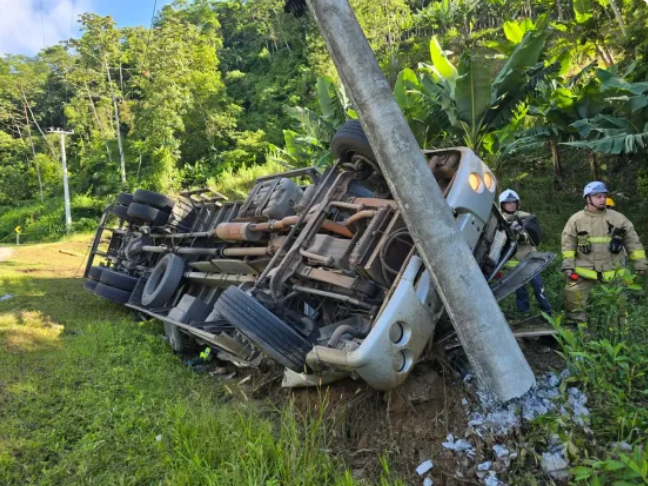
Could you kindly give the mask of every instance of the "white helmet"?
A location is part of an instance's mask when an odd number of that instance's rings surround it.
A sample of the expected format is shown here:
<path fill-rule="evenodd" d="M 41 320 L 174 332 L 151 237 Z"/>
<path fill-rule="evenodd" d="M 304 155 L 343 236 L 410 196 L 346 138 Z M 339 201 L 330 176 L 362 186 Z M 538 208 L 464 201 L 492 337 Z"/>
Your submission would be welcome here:
<path fill-rule="evenodd" d="M 511 189 L 507 189 L 500 194 L 499 199 L 500 206 L 506 202 L 520 202 L 520 198 L 518 194 L 514 191 Z"/>
<path fill-rule="evenodd" d="M 607 186 L 602 182 L 598 181 L 594 181 L 587 184 L 584 189 L 583 197 L 585 198 L 588 196 L 595 194 L 609 193 Z"/>

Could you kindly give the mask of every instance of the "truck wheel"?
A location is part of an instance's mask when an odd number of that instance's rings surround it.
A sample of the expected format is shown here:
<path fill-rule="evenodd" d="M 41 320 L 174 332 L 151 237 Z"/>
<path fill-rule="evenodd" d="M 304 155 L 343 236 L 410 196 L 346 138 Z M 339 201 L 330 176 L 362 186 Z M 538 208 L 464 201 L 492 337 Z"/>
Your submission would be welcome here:
<path fill-rule="evenodd" d="M 150 206 L 164 211 L 169 212 L 173 209 L 175 202 L 170 198 L 162 194 L 141 189 L 137 189 L 134 194 L 134 201 L 138 203 Z"/>
<path fill-rule="evenodd" d="M 163 306 L 171 297 L 177 288 L 183 276 L 185 268 L 185 261 L 180 257 L 173 254 L 167 254 L 158 262 L 150 276 L 143 290 L 142 299 L 142 304 L 146 306 L 157 307 Z"/>
<path fill-rule="evenodd" d="M 185 354 L 191 352 L 196 347 L 196 343 L 191 337 L 184 333 L 176 326 L 168 322 L 164 322 L 164 330 L 169 344 L 173 351 L 179 354 Z"/>
<path fill-rule="evenodd" d="M 126 291 L 116 288 L 101 283 L 97 283 L 94 293 L 98 296 L 115 303 L 123 304 L 127 303 L 131 295 L 131 291 Z"/>
<path fill-rule="evenodd" d="M 94 266 L 90 268 L 89 274 L 89 278 L 99 283 L 102 272 L 106 269 L 106 267 L 98 266 Z"/>
<path fill-rule="evenodd" d="M 376 158 L 359 121 L 357 120 L 350 120 L 340 127 L 331 140 L 331 148 L 335 158 L 340 159 L 344 162 L 349 162 L 355 153 L 375 162 Z"/>
<path fill-rule="evenodd" d="M 214 310 L 218 312 L 248 339 L 269 356 L 282 365 L 296 372 L 300 373 L 304 371 L 306 355 L 312 350 L 312 345 L 309 341 L 290 325 L 277 317 L 254 298 L 235 286 L 230 286 L 221 296 L 215 304 Z"/>
<path fill-rule="evenodd" d="M 115 215 L 119 218 L 128 222 L 131 222 L 131 219 L 128 213 L 129 206 L 121 205 L 114 205 L 112 210 Z"/>
<path fill-rule="evenodd" d="M 94 291 L 98 283 L 97 281 L 88 279 L 84 282 L 83 287 L 84 289 L 90 292 L 94 293 Z"/>
<path fill-rule="evenodd" d="M 117 196 L 116 200 L 116 204 L 119 205 L 126 206 L 130 205 L 133 201 L 133 195 L 129 193 L 122 192 Z"/>
<path fill-rule="evenodd" d="M 139 279 L 131 276 L 108 269 L 105 269 L 102 273 L 99 281 L 103 284 L 123 290 L 128 291 L 132 291 L 137 283 Z"/>
<path fill-rule="evenodd" d="M 135 218 L 147 222 L 154 226 L 163 226 L 168 221 L 169 213 L 146 205 L 134 202 L 128 206 L 128 217 Z"/>

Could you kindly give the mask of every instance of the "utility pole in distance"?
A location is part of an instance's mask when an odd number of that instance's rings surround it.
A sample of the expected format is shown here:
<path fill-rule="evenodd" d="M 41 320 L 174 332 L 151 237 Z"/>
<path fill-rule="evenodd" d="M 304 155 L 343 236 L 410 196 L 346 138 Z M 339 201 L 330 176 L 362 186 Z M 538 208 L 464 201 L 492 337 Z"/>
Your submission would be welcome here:
<path fill-rule="evenodd" d="M 65 215 L 66 233 L 69 233 L 72 223 L 70 199 L 70 196 L 68 184 L 68 177 L 66 159 L 65 136 L 73 134 L 73 131 L 66 131 L 58 129 L 49 128 L 48 133 L 56 133 L 60 135 L 61 155 L 63 174 L 64 200 L 65 210 Z"/>

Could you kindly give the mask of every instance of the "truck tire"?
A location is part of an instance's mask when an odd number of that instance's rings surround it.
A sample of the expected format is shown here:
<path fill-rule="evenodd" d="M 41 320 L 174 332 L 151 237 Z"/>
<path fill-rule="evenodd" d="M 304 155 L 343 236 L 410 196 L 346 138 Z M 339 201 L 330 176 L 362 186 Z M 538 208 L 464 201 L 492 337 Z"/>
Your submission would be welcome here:
<path fill-rule="evenodd" d="M 336 159 L 340 159 L 344 162 L 349 162 L 354 154 L 360 155 L 370 160 L 375 162 L 376 158 L 359 121 L 357 120 L 350 120 L 340 127 L 331 140 L 331 149 Z"/>
<path fill-rule="evenodd" d="M 128 206 L 128 216 L 151 224 L 153 226 L 162 226 L 166 224 L 169 217 L 169 213 L 146 205 L 134 202 Z"/>
<path fill-rule="evenodd" d="M 128 206 L 123 206 L 120 204 L 115 204 L 113 207 L 113 214 L 119 218 L 122 219 L 126 219 L 126 220 L 130 219 L 128 216 Z"/>
<path fill-rule="evenodd" d="M 139 279 L 110 269 L 105 269 L 102 273 L 100 279 L 100 283 L 116 288 L 127 291 L 132 291 L 137 283 Z"/>
<path fill-rule="evenodd" d="M 231 285 L 221 296 L 215 304 L 214 310 L 218 312 L 249 340 L 257 346 L 266 354 L 282 365 L 296 372 L 300 373 L 304 371 L 306 355 L 312 350 L 312 344 L 302 335 L 290 325 L 277 317 L 254 298 L 237 287 Z"/>
<path fill-rule="evenodd" d="M 169 213 L 146 205 L 134 202 L 128 208 L 128 216 L 148 223 L 154 226 L 164 226 L 167 222 L 169 217 Z"/>
<path fill-rule="evenodd" d="M 164 211 L 169 212 L 173 209 L 175 202 L 170 198 L 160 193 L 139 189 L 134 192 L 134 202 L 150 206 Z"/>
<path fill-rule="evenodd" d="M 128 206 L 129 205 L 133 202 L 133 195 L 129 193 L 122 192 L 117 196 L 116 201 L 116 205 Z"/>
<path fill-rule="evenodd" d="M 180 354 L 185 354 L 193 351 L 196 346 L 196 341 L 183 332 L 176 326 L 168 322 L 164 322 L 164 330 L 169 344 L 175 353 Z"/>
<path fill-rule="evenodd" d="M 83 285 L 83 288 L 88 291 L 92 293 L 94 293 L 94 291 L 98 283 L 97 281 L 89 279 L 86 279 Z"/>
<path fill-rule="evenodd" d="M 112 287 L 101 283 L 97 283 L 94 293 L 98 296 L 115 303 L 123 304 L 127 303 L 131 296 L 131 292 Z"/>
<path fill-rule="evenodd" d="M 113 213 L 119 218 L 126 221 L 131 222 L 131 219 L 128 213 L 129 206 L 121 205 L 117 205 L 117 204 L 113 206 Z"/>
<path fill-rule="evenodd" d="M 173 254 L 167 254 L 158 262 L 144 287 L 141 300 L 143 305 L 153 307 L 161 307 L 169 300 L 177 288 L 183 276 L 185 268 L 185 261 L 180 257 Z"/>
<path fill-rule="evenodd" d="M 98 266 L 94 266 L 90 268 L 89 275 L 89 279 L 99 282 L 102 273 L 106 268 L 107 267 Z"/>

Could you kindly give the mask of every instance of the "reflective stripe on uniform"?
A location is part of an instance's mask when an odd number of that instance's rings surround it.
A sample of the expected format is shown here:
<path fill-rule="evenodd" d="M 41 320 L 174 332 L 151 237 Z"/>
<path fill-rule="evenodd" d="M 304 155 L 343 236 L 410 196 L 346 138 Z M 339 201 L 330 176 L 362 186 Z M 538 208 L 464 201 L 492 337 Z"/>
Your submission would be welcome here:
<path fill-rule="evenodd" d="M 566 251 L 563 251 L 562 253 L 562 257 L 565 259 L 571 259 L 575 258 L 576 254 L 576 251 L 574 250 L 570 250 Z"/>
<path fill-rule="evenodd" d="M 514 268 L 519 265 L 520 262 L 517 260 L 508 260 L 504 265 L 504 267 L 509 268 Z"/>
<path fill-rule="evenodd" d="M 589 238 L 589 242 L 594 243 L 607 243 L 611 242 L 612 237 L 608 236 L 603 236 L 599 237 L 591 236 Z"/>
<path fill-rule="evenodd" d="M 623 269 L 601 272 L 596 272 L 595 270 L 587 269 L 580 267 L 575 267 L 575 273 L 581 277 L 592 280 L 599 280 L 599 275 L 604 282 L 608 282 L 625 275 L 625 269 Z"/>
<path fill-rule="evenodd" d="M 634 250 L 636 251 L 632 251 L 629 255 L 630 260 L 633 260 L 646 259 L 646 252 L 643 250 Z"/>

